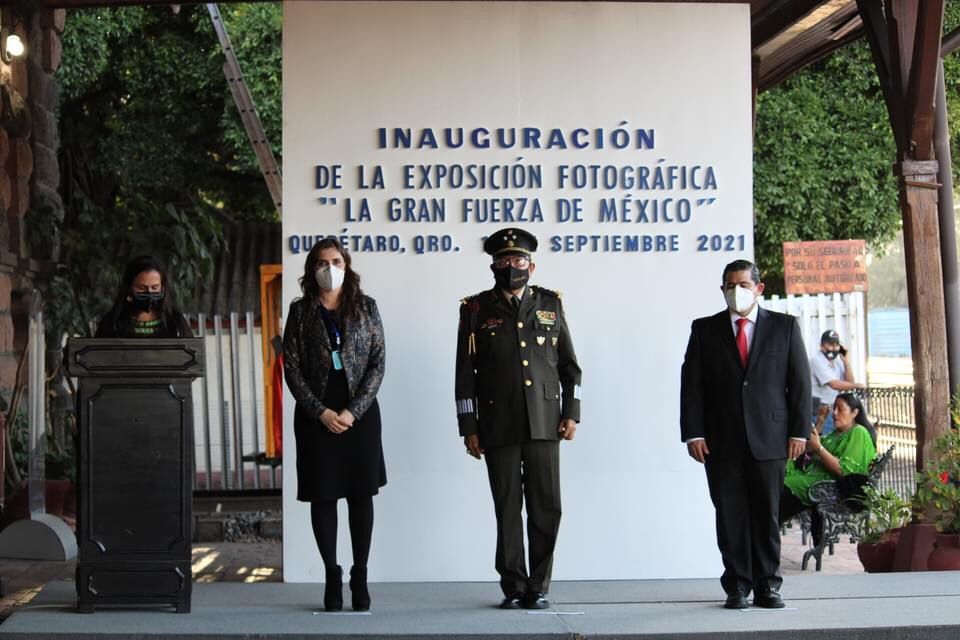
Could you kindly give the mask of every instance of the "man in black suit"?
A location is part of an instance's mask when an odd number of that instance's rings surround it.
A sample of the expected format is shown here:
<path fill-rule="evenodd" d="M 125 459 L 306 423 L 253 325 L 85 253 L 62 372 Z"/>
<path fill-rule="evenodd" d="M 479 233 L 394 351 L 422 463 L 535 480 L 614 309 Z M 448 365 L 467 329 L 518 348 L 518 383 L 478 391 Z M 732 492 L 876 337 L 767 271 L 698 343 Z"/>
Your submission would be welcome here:
<path fill-rule="evenodd" d="M 720 313 L 693 321 L 681 375 L 681 435 L 691 457 L 704 464 L 711 498 L 715 507 L 718 544 L 724 567 L 721 583 L 728 597 L 724 606 L 731 609 L 747 608 L 749 592 L 754 591 L 754 605 L 770 609 L 785 606 L 779 592 L 782 581 L 780 570 L 779 497 L 784 484 L 785 460 L 802 455 L 810 428 L 811 387 L 809 365 L 798 323 L 793 316 L 760 309 L 757 301 L 764 287 L 755 264 L 740 259 L 725 266 L 721 286 L 728 308 Z"/>

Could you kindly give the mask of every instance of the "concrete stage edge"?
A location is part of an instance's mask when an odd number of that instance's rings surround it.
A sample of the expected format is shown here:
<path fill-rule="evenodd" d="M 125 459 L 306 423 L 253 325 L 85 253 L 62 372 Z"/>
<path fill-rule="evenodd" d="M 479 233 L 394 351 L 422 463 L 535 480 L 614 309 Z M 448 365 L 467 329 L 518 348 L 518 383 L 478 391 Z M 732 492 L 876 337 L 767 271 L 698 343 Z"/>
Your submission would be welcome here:
<path fill-rule="evenodd" d="M 752 638 L 900 640 L 954 640 L 960 636 L 960 571 L 832 576 L 811 575 L 788 577 L 783 592 L 789 608 L 777 611 L 765 610 L 727 611 L 720 606 L 720 589 L 717 580 L 663 580 L 556 583 L 552 590 L 553 614 L 532 614 L 525 611 L 501 611 L 495 608 L 499 590 L 494 583 L 391 583 L 371 585 L 374 610 L 371 614 L 317 614 L 323 586 L 310 584 L 256 583 L 252 584 L 222 583 L 194 584 L 192 614 L 175 614 L 172 609 L 130 608 L 99 609 L 95 614 L 76 614 L 73 582 L 51 582 L 31 603 L 14 613 L 0 628 L 0 638 L 58 639 L 79 638 L 137 639 L 170 637 L 212 640 L 242 638 L 372 638 L 390 640 L 421 638 L 568 638 L 717 639 Z"/>

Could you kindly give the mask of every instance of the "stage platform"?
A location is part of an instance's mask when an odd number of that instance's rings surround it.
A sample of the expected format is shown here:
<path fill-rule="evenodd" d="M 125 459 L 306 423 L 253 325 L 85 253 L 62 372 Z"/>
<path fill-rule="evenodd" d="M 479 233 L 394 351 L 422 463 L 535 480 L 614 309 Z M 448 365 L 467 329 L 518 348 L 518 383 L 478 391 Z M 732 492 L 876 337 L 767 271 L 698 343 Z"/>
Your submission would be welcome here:
<path fill-rule="evenodd" d="M 202 640 L 333 638 L 399 640 L 423 638 L 489 639 L 493 638 L 554 639 L 633 638 L 646 640 L 753 639 L 780 638 L 792 640 L 955 640 L 960 637 L 960 571 L 841 576 L 809 575 L 788 577 L 783 588 L 787 609 L 730 611 L 722 608 L 717 580 L 665 580 L 555 583 L 550 596 L 555 605 L 547 612 L 501 611 L 495 608 L 499 590 L 494 583 L 392 583 L 371 585 L 373 611 L 368 614 L 322 614 L 320 607 L 321 585 L 270 583 L 243 584 L 231 583 L 194 584 L 193 613 L 179 614 L 164 608 L 103 608 L 92 614 L 75 613 L 74 585 L 70 582 L 49 583 L 39 596 L 0 625 L 0 639 L 42 640 L 87 638 L 122 639 L 181 638 Z"/>

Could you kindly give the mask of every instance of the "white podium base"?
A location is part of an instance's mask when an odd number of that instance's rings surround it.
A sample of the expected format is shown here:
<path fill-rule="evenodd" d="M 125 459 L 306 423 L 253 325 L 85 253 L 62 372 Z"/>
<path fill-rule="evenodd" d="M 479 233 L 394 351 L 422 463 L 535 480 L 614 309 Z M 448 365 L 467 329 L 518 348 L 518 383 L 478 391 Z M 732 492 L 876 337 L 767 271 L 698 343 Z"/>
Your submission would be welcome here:
<path fill-rule="evenodd" d="M 76 535 L 63 520 L 55 516 L 45 513 L 32 515 L 31 519 L 15 521 L 0 532 L 0 558 L 34 560 L 65 561 L 76 557 L 77 553 Z"/>

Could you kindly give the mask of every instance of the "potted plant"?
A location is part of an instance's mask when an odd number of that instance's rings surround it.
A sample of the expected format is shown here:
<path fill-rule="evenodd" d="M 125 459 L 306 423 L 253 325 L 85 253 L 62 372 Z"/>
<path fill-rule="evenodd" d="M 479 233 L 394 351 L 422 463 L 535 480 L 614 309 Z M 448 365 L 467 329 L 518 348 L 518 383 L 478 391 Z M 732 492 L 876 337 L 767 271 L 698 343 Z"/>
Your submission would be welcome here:
<path fill-rule="evenodd" d="M 75 487 L 74 483 L 76 462 L 71 446 L 65 446 L 51 435 L 46 434 L 44 449 L 44 491 L 46 512 L 61 517 L 75 517 L 76 505 Z M 29 517 L 28 493 L 27 489 L 28 469 L 29 430 L 27 417 L 25 411 L 18 411 L 11 422 L 7 426 L 7 435 L 14 464 L 7 467 L 6 487 L 4 508 L 0 520 L 0 529 L 13 521 Z"/>
<path fill-rule="evenodd" d="M 61 517 L 65 515 L 75 515 L 75 506 L 68 504 L 68 496 L 73 489 L 73 479 L 75 475 L 75 461 L 71 451 L 50 434 L 47 433 L 44 469 L 45 469 L 45 499 L 47 513 Z"/>
<path fill-rule="evenodd" d="M 935 547 L 927 563 L 931 570 L 960 569 L 960 548 L 958 548 L 958 533 L 960 533 L 960 431 L 952 427 L 934 442 L 935 459 L 928 461 L 925 468 L 917 474 L 917 487 L 916 504 L 920 517 L 935 524 L 937 531 Z"/>
<path fill-rule="evenodd" d="M 861 540 L 857 546 L 857 554 L 867 573 L 891 572 L 899 537 L 900 531 L 909 521 L 912 514 L 911 501 L 903 498 L 892 489 L 881 491 L 874 487 L 868 485 L 863 488 L 865 510 L 861 520 Z"/>

